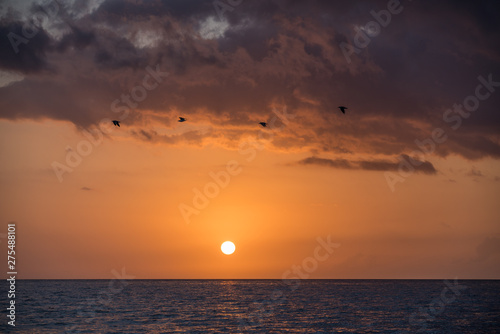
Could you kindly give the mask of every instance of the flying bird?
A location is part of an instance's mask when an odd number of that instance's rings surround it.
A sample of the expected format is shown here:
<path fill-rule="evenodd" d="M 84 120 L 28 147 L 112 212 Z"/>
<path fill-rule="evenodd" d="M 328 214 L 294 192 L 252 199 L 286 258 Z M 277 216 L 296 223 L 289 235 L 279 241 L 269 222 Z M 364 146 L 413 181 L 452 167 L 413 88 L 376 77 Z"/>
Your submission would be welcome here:
<path fill-rule="evenodd" d="M 337 107 L 340 109 L 343 114 L 345 114 L 345 110 L 349 108 L 342 106 Z"/>
<path fill-rule="evenodd" d="M 113 120 L 112 123 L 116 126 L 120 127 L 120 122 L 116 120 Z"/>
<path fill-rule="evenodd" d="M 179 122 L 184 122 L 187 120 L 183 117 L 179 117 L 178 123 Z"/>
<path fill-rule="evenodd" d="M 267 125 L 267 123 L 265 122 L 260 122 L 259 124 L 263 126 L 264 127 L 268 126 Z"/>

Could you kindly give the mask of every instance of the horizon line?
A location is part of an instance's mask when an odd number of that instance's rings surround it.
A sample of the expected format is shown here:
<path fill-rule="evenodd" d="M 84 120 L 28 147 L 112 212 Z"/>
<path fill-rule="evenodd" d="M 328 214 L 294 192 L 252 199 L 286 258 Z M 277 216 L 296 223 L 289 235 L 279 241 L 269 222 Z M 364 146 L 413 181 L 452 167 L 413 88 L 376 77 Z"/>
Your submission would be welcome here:
<path fill-rule="evenodd" d="M 315 278 L 299 279 L 301 281 L 318 281 L 322 280 L 324 281 L 329 280 L 346 281 L 344 280 L 372 281 L 376 280 L 381 281 L 388 280 L 414 281 L 418 280 L 425 281 L 451 280 L 472 281 L 500 281 L 500 278 L 468 278 L 449 277 L 445 278 Z M 267 280 L 271 281 L 294 281 L 298 279 L 262 278 L 239 278 L 235 279 L 219 278 L 133 278 L 124 280 L 129 281 L 159 280 L 168 281 L 254 281 L 258 280 L 263 281 Z M 43 280 L 111 280 L 115 278 L 21 278 L 23 279 L 16 278 L 16 281 Z M 9 279 L 7 278 L 3 280 Z"/>

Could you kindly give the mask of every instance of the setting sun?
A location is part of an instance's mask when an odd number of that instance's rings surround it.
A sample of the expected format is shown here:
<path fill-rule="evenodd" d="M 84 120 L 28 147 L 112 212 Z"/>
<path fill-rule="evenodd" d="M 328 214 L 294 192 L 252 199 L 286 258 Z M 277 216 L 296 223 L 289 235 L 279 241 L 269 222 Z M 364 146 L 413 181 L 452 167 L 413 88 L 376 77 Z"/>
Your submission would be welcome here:
<path fill-rule="evenodd" d="M 221 251 L 225 254 L 227 255 L 231 255 L 235 250 L 235 246 L 233 242 L 229 241 L 225 241 L 221 246 Z"/>

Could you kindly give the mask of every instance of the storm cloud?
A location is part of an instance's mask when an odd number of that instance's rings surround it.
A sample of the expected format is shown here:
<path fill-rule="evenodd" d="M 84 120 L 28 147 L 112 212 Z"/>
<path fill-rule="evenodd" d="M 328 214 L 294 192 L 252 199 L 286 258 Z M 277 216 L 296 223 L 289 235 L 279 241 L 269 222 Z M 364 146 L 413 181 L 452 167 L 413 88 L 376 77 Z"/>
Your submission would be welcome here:
<path fill-rule="evenodd" d="M 0 71 L 22 75 L 22 81 L 4 82 L 0 90 L 0 117 L 7 119 L 52 119 L 69 121 L 79 128 L 89 128 L 103 119 L 117 117 L 112 104 L 144 81 L 147 66 L 158 67 L 170 74 L 141 101 L 132 101 L 125 125 L 135 128 L 129 134 L 136 139 L 173 145 L 185 143 L 203 145 L 207 141 L 224 143 L 257 135 L 257 121 L 272 119 L 275 108 L 285 108 L 295 117 L 280 131 L 274 131 L 268 148 L 280 150 L 302 150 L 328 154 L 362 154 L 386 155 L 387 159 L 357 160 L 344 156 L 334 159 L 302 161 L 303 164 L 321 164 L 337 168 L 355 168 L 365 170 L 395 170 L 393 157 L 420 149 L 415 142 L 432 138 L 433 129 L 442 128 L 448 138 L 428 154 L 442 156 L 456 154 L 472 160 L 487 157 L 500 158 L 499 123 L 500 94 L 495 84 L 482 88 L 482 94 L 489 93 L 466 118 L 454 110 L 452 115 L 445 112 L 476 94 L 479 76 L 500 83 L 500 8 L 496 1 L 443 1 L 438 3 L 400 1 L 398 12 L 375 33 L 369 29 L 388 8 L 387 1 L 334 2 L 330 1 L 245 1 L 222 10 L 211 1 L 150 1 L 142 3 L 108 0 L 91 2 L 60 2 L 56 13 L 36 25 L 37 33 L 28 39 L 23 28 L 34 24 L 43 6 L 29 3 L 21 9 L 8 2 L 4 6 L 0 20 Z M 160 134 L 158 127 L 171 129 L 179 112 L 188 117 L 191 124 L 210 127 L 210 131 L 192 129 L 180 134 Z M 432 164 L 426 161 L 420 167 L 421 172 L 431 174 L 436 172 Z M 14 49 L 12 42 L 12 33 L 24 38 Z M 355 47 L 357 51 L 347 56 L 341 45 Z M 460 127 L 453 128 L 457 121 L 448 121 L 452 116 L 461 118 Z M 349 106 L 345 116 L 338 111 L 338 105 Z M 366 46 L 357 43 L 363 35 Z"/>

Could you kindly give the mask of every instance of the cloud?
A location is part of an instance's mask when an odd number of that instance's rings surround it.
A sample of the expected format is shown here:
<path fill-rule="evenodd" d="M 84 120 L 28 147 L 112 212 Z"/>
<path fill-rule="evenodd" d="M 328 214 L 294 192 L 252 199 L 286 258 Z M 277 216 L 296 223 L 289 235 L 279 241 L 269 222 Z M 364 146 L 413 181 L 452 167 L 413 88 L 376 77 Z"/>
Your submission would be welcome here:
<path fill-rule="evenodd" d="M 313 165 L 324 166 L 339 169 L 361 170 L 372 171 L 397 171 L 400 167 L 400 160 L 396 161 L 378 160 L 354 160 L 352 161 L 344 159 L 328 159 L 315 157 L 309 157 L 299 161 L 298 164 L 303 165 Z M 431 163 L 427 161 L 422 161 L 415 158 L 412 158 L 406 155 L 401 155 L 401 158 L 407 161 L 412 159 L 412 165 L 415 166 L 415 172 L 432 175 L 437 173 L 437 171 Z"/>
<path fill-rule="evenodd" d="M 0 21 L 0 69 L 12 71 L 24 74 L 30 74 L 49 69 L 49 64 L 46 59 L 46 55 L 51 48 L 51 39 L 43 29 L 39 29 L 35 36 L 29 39 L 25 38 L 23 33 L 24 23 L 19 21 Z"/>
<path fill-rule="evenodd" d="M 467 176 L 476 177 L 484 177 L 483 173 L 479 170 L 473 167 L 467 174 Z"/>
<path fill-rule="evenodd" d="M 299 164 L 306 165 L 316 165 L 329 167 L 333 168 L 348 169 L 354 169 L 354 167 L 350 161 L 343 159 L 336 159 L 334 160 L 315 157 L 313 156 L 314 157 L 309 157 L 302 160 L 298 162 Z"/>
<path fill-rule="evenodd" d="M 89 191 L 94 190 L 92 188 L 86 187 L 82 187 L 81 190 L 85 191 Z"/>
<path fill-rule="evenodd" d="M 420 149 L 414 142 L 430 137 L 434 128 L 443 128 L 449 139 L 435 147 L 433 154 L 443 156 L 457 154 L 469 159 L 500 158 L 500 143 L 498 139 L 500 93 L 494 91 L 456 131 L 443 121 L 443 113 L 475 92 L 478 76 L 492 73 L 494 81 L 500 81 L 500 40 L 498 3 L 492 0 L 473 3 L 442 1 L 429 11 L 427 5 L 419 2 L 403 3 L 404 10 L 348 62 L 339 46 L 340 42 L 353 43 L 355 28 L 373 20 L 369 12 L 383 10 L 382 2 L 361 4 L 318 0 L 305 3 L 284 0 L 244 2 L 219 17 L 212 1 L 145 1 L 94 1 L 91 7 L 78 1 L 61 5 L 56 15 L 39 27 L 39 32 L 15 53 L 7 37 L 10 32 L 23 36 L 23 27 L 38 9 L 32 5 L 27 12 L 0 17 L 0 69 L 23 74 L 25 79 L 0 87 L 0 119 L 53 119 L 70 121 L 80 128 L 88 128 L 105 118 L 116 119 L 111 104 L 143 82 L 147 66 L 158 66 L 170 75 L 132 108 L 125 123 L 135 131 L 130 134 L 140 140 L 180 146 L 186 142 L 228 145 L 228 141 L 256 135 L 255 122 L 272 118 L 275 105 L 286 106 L 295 117 L 281 133 L 276 133 L 269 144 L 269 149 L 326 153 L 345 153 L 396 156 Z M 201 118 L 213 131 L 196 131 L 182 135 L 165 135 L 146 125 L 155 122 L 170 129 L 178 112 L 186 116 L 196 125 Z M 340 167 L 367 170 L 393 170 L 395 162 L 374 159 L 363 161 L 332 161 Z M 424 161 L 419 171 L 430 174 L 435 172 L 433 165 Z M 348 113 L 344 116 L 336 109 L 340 105 L 348 105 Z"/>

